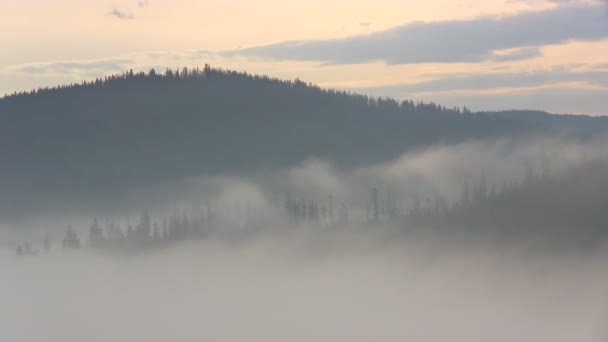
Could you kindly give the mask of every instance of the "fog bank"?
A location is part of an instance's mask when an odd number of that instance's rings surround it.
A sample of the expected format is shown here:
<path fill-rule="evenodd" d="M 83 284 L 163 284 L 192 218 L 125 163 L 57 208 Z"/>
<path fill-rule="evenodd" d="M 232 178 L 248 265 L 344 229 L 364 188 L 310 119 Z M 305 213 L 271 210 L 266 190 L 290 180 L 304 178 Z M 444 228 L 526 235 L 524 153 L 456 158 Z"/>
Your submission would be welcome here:
<path fill-rule="evenodd" d="M 605 266 L 608 255 L 604 249 L 583 255 L 542 253 L 529 249 L 460 241 L 445 241 L 436 237 L 419 236 L 408 241 L 392 239 L 390 233 L 351 230 L 321 233 L 303 231 L 261 236 L 236 244 L 214 239 L 183 244 L 161 252 L 126 258 L 98 255 L 88 250 L 52 254 L 35 258 L 15 259 L 11 254 L 0 258 L 3 280 L 0 284 L 0 341 L 33 341 L 308 341 L 480 341 L 599 342 L 608 336 L 605 325 L 608 315 Z"/>

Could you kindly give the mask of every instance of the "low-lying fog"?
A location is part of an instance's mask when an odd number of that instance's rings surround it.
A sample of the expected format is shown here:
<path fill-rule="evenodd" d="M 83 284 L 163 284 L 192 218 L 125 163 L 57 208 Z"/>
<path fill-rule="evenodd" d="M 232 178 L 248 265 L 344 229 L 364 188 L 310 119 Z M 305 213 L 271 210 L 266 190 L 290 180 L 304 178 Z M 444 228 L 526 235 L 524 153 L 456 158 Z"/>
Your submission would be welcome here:
<path fill-rule="evenodd" d="M 328 233 L 293 232 L 269 236 L 263 234 L 252 240 L 236 243 L 209 240 L 183 244 L 173 249 L 132 258 L 111 258 L 84 250 L 67 253 L 53 253 L 44 257 L 17 260 L 11 256 L 0 259 L 2 278 L 0 285 L 0 341 L 390 341 L 481 341 L 599 342 L 607 339 L 608 299 L 607 253 L 557 255 L 537 253 L 525 248 L 503 247 L 467 242 L 446 241 L 428 236 L 409 241 L 393 241 L 389 235 L 350 230 Z"/>
<path fill-rule="evenodd" d="M 192 180 L 145 189 L 116 201 L 117 211 L 86 209 L 62 210 L 4 226 L 0 231 L 0 342 L 153 341 L 446 341 L 469 342 L 531 341 L 538 342 L 604 342 L 608 337 L 608 245 L 599 240 L 592 248 L 563 248 L 520 238 L 507 241 L 497 235 L 480 234 L 480 230 L 452 234 L 443 229 L 410 229 L 404 219 L 417 197 L 445 196 L 449 201 L 460 201 L 464 184 L 474 184 L 487 178 L 488 187 L 498 188 L 503 181 L 518 181 L 530 174 L 557 174 L 585 160 L 606 159 L 603 142 L 573 143 L 553 138 L 530 141 L 500 141 L 444 146 L 408 153 L 393 162 L 351 170 L 337 170 L 330 162 L 313 159 L 295 168 L 247 177 L 220 177 Z M 92 217 L 97 216 L 105 228 L 107 218 L 120 224 L 123 232 L 129 224 L 136 224 L 143 210 L 148 208 L 155 223 L 175 211 L 191 212 L 213 223 L 210 234 L 174 243 L 155 242 L 155 249 L 141 253 L 109 253 L 87 247 Z M 67 223 L 72 223 L 84 248 L 70 251 L 60 250 Z M 371 189 L 379 189 L 375 201 L 399 210 L 384 222 L 374 217 Z M 284 210 L 289 198 L 308 207 L 308 219 L 297 221 Z M 16 258 L 15 247 L 30 240 L 41 255 Z M 44 233 L 49 233 L 54 246 L 47 255 L 40 246 Z M 344 207 L 349 219 L 332 225 Z M 238 237 L 254 221 L 255 233 Z M 328 218 L 333 204 L 336 218 Z M 540 210 L 538 216 L 552 214 Z"/>

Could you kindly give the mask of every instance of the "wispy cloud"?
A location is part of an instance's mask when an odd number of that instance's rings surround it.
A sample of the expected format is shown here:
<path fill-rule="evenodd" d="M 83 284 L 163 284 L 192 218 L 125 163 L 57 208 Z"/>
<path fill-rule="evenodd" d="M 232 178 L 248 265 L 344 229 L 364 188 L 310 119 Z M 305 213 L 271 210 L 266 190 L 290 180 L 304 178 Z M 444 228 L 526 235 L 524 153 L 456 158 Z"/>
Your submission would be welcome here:
<path fill-rule="evenodd" d="M 510 61 L 526 59 L 539 56 L 541 55 L 541 48 L 538 46 L 534 46 L 532 47 L 526 47 L 510 49 L 493 51 L 492 54 L 491 59 L 495 61 Z"/>
<path fill-rule="evenodd" d="M 539 46 L 557 44 L 573 40 L 593 41 L 608 37 L 608 17 L 599 5 L 568 5 L 543 11 L 527 12 L 501 17 L 481 17 L 476 19 L 433 22 L 417 22 L 383 31 L 341 39 L 290 41 L 267 45 L 220 52 L 224 56 L 234 56 L 238 55 L 275 60 L 316 61 L 337 64 L 363 63 L 380 60 L 390 64 L 402 64 L 435 62 L 444 63 L 516 60 L 526 59 L 540 54 Z"/>
<path fill-rule="evenodd" d="M 137 3 L 139 8 L 145 7 L 149 5 L 149 0 L 138 0 Z"/>
<path fill-rule="evenodd" d="M 126 11 L 120 10 L 116 8 L 113 8 L 107 12 L 106 11 L 106 15 L 115 17 L 122 20 L 129 20 L 134 19 L 134 15 L 131 13 Z"/>
<path fill-rule="evenodd" d="M 129 59 L 107 59 L 109 60 L 86 61 L 67 61 L 46 63 L 30 64 L 18 66 L 13 70 L 20 72 L 31 74 L 43 74 L 48 73 L 61 74 L 84 73 L 109 73 L 123 71 L 127 68 L 127 66 L 133 63 L 133 61 Z"/>
<path fill-rule="evenodd" d="M 473 91 L 503 88 L 511 88 L 509 89 L 521 88 L 540 87 L 547 84 L 585 84 L 589 87 L 608 89 L 608 72 L 597 70 L 579 72 L 571 70 L 567 68 L 557 68 L 552 70 L 534 72 L 530 73 L 521 72 L 472 75 L 448 75 L 444 78 L 411 84 L 407 84 L 373 87 L 360 88 L 352 89 L 358 92 L 381 94 L 397 97 L 401 97 L 406 94 L 419 93 L 447 92 L 460 91 Z"/>

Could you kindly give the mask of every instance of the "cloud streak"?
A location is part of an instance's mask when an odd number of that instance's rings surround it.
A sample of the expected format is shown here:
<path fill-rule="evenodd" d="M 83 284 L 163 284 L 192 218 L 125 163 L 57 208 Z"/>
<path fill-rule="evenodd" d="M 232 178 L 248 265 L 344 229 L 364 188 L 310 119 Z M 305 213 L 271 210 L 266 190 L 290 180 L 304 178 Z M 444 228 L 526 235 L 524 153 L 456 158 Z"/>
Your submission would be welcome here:
<path fill-rule="evenodd" d="M 129 20 L 134 19 L 134 15 L 132 13 L 114 8 L 105 13 L 107 14 L 106 15 L 115 17 L 116 18 L 123 20 Z"/>
<path fill-rule="evenodd" d="M 591 85 L 608 88 L 608 71 L 592 71 L 578 72 L 565 69 L 556 69 L 554 70 L 530 73 L 502 73 L 478 75 L 455 75 L 444 78 L 412 84 L 403 84 L 375 87 L 357 88 L 353 89 L 358 92 L 369 93 L 380 93 L 392 96 L 399 97 L 406 93 L 419 92 L 441 92 L 459 90 L 485 90 L 493 88 L 512 87 L 530 87 L 539 86 L 550 83 L 581 82 Z"/>
<path fill-rule="evenodd" d="M 445 63 L 516 60 L 526 59 L 540 55 L 539 46 L 562 43 L 573 40 L 593 41 L 608 37 L 608 19 L 605 12 L 597 5 L 559 6 L 547 11 L 528 12 L 502 17 L 482 17 L 470 20 L 460 20 L 436 22 L 417 22 L 379 32 L 342 39 L 289 41 L 279 43 L 220 52 L 225 57 L 244 56 L 275 60 L 316 61 L 340 64 L 348 64 L 363 63 L 380 60 L 390 64 L 426 63 L 430 62 Z M 504 54 L 504 50 L 512 49 L 511 54 Z"/>
<path fill-rule="evenodd" d="M 83 72 L 91 73 L 100 72 L 107 73 L 124 71 L 129 64 L 133 63 L 133 61 L 128 59 L 111 59 L 107 60 L 87 61 L 84 62 L 74 61 L 69 61 L 48 63 L 23 65 L 16 68 L 16 71 L 29 74 L 42 74 L 46 73 L 67 74 Z"/>

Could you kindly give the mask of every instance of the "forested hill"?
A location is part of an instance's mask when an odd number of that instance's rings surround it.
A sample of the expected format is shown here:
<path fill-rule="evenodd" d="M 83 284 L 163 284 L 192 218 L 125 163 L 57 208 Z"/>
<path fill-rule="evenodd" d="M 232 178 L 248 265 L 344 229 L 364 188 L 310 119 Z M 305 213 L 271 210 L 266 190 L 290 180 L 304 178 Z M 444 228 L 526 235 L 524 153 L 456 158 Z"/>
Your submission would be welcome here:
<path fill-rule="evenodd" d="M 0 100 L 0 161 L 0 213 L 9 206 L 31 205 L 35 198 L 70 196 L 119 196 L 120 192 L 132 187 L 205 174 L 240 173 L 290 166 L 313 156 L 329 159 L 341 166 L 353 166 L 392 159 L 408 149 L 440 142 L 455 142 L 472 139 L 525 133 L 542 129 L 547 122 L 533 122 L 510 117 L 504 113 L 473 113 L 466 109 L 446 109 L 438 105 L 374 98 L 321 88 L 297 80 L 288 81 L 205 67 L 204 69 L 141 73 L 128 72 L 80 84 L 50 88 L 6 96 Z"/>

